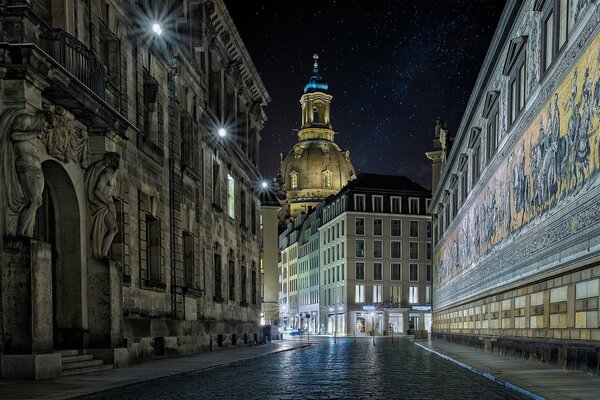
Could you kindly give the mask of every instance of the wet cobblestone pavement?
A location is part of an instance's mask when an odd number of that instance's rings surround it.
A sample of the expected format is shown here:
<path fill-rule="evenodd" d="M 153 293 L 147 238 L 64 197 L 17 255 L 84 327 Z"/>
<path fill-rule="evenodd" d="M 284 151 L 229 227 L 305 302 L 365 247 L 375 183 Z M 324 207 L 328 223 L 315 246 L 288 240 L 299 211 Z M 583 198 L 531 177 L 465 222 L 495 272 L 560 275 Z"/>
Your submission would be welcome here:
<path fill-rule="evenodd" d="M 88 398 L 113 400 L 122 399 L 293 399 L 499 399 L 522 399 L 526 397 L 446 361 L 422 349 L 406 340 L 391 342 L 390 338 L 378 339 L 374 348 L 370 339 L 338 338 L 336 345 L 331 338 L 322 338 L 311 348 L 285 352 L 240 362 L 217 368 L 159 380 L 104 392 Z"/>

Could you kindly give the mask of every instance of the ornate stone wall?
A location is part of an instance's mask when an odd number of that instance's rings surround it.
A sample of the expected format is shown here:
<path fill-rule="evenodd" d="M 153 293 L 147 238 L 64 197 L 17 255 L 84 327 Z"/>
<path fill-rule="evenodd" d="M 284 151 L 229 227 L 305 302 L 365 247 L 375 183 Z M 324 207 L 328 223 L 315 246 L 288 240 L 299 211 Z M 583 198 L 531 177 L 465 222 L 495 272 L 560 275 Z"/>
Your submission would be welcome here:
<path fill-rule="evenodd" d="M 43 333 L 54 338 L 54 347 L 126 347 L 131 361 L 167 354 L 186 354 L 259 339 L 260 283 L 257 190 L 260 131 L 266 119 L 263 108 L 270 100 L 222 1 L 183 2 L 175 21 L 159 38 L 143 30 L 158 2 L 90 2 L 88 7 L 63 16 L 47 16 L 37 5 L 0 9 L 0 130 L 2 187 L 10 187 L 14 192 L 3 191 L 0 218 L 0 267 L 5 272 L 31 237 L 53 246 L 53 266 L 62 278 L 53 282 L 49 301 L 60 303 L 53 324 Z M 53 53 L 56 45 L 81 54 L 82 64 L 70 64 Z M 229 295 L 215 300 L 215 271 L 221 268 L 221 291 Z M 227 120 L 233 121 L 227 138 L 219 138 L 216 129 Z M 10 334 L 0 322 L 0 357 Z M 20 222 L 28 205 L 34 211 L 28 223 Z M 214 268 L 216 243 L 223 263 Z M 82 14 L 89 21 L 75 30 L 75 23 Z M 7 316 L 7 308 L 13 303 L 1 302 L 0 315 Z M 63 0 L 52 0 L 52 7 L 61 5 Z M 252 276 L 258 293 L 253 297 Z M 66 194 L 72 192 L 76 207 Z M 234 272 L 229 275 L 229 260 Z"/>

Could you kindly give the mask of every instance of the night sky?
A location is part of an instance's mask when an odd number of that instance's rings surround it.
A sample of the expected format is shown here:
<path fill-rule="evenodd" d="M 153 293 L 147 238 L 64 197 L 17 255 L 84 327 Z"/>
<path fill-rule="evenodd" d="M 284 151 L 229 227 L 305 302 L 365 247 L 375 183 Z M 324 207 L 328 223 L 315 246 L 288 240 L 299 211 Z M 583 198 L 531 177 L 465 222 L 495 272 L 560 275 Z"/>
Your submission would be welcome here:
<path fill-rule="evenodd" d="M 261 170 L 265 177 L 273 178 L 279 166 L 279 153 L 289 151 L 296 142 L 301 117 L 299 100 L 312 71 L 312 55 L 318 52 L 320 69 L 329 86 L 329 92 L 332 96 L 332 123 L 336 134 L 336 142 L 342 149 L 349 148 L 353 164 L 358 173 L 363 172 L 405 175 L 427 187 L 431 187 L 430 164 L 424 153 L 431 149 L 435 117 L 439 115 L 446 120 L 451 135 L 455 134 L 506 0 L 406 0 L 338 1 L 224 0 L 272 99 L 266 110 L 269 119 L 262 133 L 261 152 Z"/>

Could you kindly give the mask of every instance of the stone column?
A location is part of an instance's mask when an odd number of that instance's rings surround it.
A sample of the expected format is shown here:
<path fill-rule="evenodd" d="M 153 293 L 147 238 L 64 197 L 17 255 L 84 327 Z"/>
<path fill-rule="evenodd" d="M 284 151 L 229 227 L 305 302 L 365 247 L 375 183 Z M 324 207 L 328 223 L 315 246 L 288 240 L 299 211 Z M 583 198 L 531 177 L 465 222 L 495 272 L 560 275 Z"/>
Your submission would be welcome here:
<path fill-rule="evenodd" d="M 120 347 L 122 343 L 122 265 L 114 260 L 100 260 L 88 258 L 88 309 L 90 340 L 90 347 L 107 348 Z"/>
<path fill-rule="evenodd" d="M 0 370 L 3 378 L 17 378 L 40 379 L 58 376 L 62 370 L 60 354 L 53 354 L 53 316 L 52 275 L 52 252 L 50 244 L 36 241 L 24 242 L 20 251 L 16 253 L 0 253 L 0 265 L 2 272 L 2 310 L 4 337 L 4 354 L 0 358 Z"/>

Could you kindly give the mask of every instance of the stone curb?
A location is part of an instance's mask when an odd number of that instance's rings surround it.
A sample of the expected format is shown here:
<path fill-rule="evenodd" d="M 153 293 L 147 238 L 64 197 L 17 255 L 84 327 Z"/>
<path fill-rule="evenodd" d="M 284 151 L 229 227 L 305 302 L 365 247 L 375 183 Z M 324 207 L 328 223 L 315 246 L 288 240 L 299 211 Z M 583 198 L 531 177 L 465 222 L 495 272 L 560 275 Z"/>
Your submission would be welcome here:
<path fill-rule="evenodd" d="M 494 382 L 515 391 L 519 393 L 527 396 L 535 400 L 545 400 L 545 398 L 518 386 L 506 381 L 496 377 L 489 373 L 478 369 L 455 359 L 432 349 L 428 347 L 417 342 L 411 340 L 412 343 L 419 347 L 436 355 L 441 358 L 451 362 Z"/>
<path fill-rule="evenodd" d="M 136 382 L 130 382 L 120 385 L 83 394 L 78 394 L 71 397 L 60 397 L 60 399 L 83 399 L 87 397 L 114 390 L 116 390 L 135 385 L 142 384 L 166 378 L 178 376 L 182 376 L 225 366 L 238 362 L 259 358 L 288 351 L 298 350 L 317 345 L 314 343 L 306 343 L 295 347 L 275 350 L 270 352 L 223 362 L 209 366 L 187 371 L 182 371 L 169 374 L 154 378 L 141 380 Z"/>

